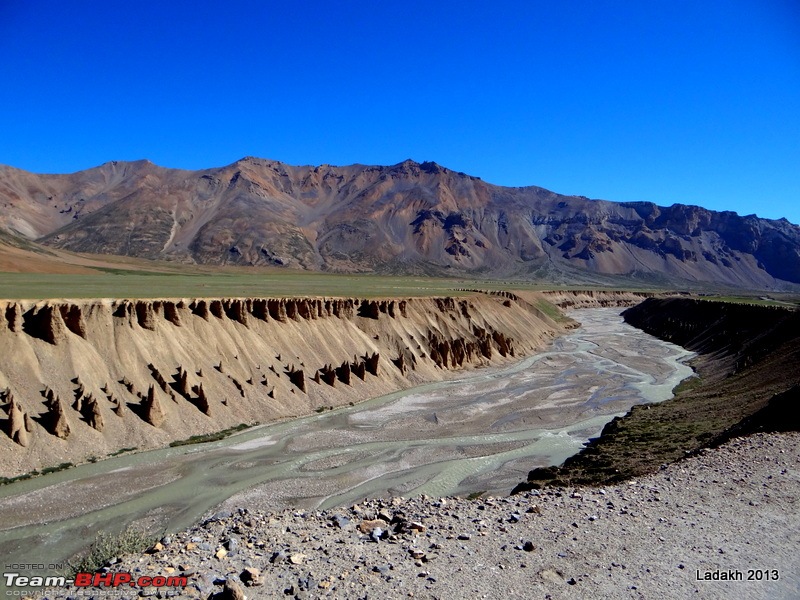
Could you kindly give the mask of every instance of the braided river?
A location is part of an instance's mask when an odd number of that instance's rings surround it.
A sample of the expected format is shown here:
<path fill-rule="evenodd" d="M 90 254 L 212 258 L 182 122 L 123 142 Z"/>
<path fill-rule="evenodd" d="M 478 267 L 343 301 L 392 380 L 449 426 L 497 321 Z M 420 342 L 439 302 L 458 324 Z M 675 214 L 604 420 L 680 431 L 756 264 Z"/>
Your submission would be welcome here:
<path fill-rule="evenodd" d="M 599 435 L 605 424 L 634 405 L 670 399 L 673 387 L 693 372 L 685 362 L 693 355 L 679 347 L 654 338 L 624 323 L 617 308 L 570 311 L 581 326 L 554 340 L 546 349 L 511 366 L 465 371 L 456 379 L 411 388 L 341 409 L 255 428 L 221 441 L 124 455 L 0 487 L 0 558 L 6 564 L 59 564 L 92 542 L 99 531 L 117 532 L 131 524 L 166 532 L 187 528 L 211 510 L 304 508 L 323 509 L 357 502 L 366 497 L 428 495 L 507 494 L 533 467 L 557 464 L 578 451 L 589 438 Z"/>

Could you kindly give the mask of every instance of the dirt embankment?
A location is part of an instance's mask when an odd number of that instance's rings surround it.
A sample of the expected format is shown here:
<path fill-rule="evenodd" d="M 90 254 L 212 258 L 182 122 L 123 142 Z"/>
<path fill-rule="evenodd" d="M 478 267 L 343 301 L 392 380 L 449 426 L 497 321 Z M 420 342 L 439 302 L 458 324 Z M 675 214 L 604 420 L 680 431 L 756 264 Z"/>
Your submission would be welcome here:
<path fill-rule="evenodd" d="M 234 511 L 220 511 L 186 531 L 165 537 L 148 551 L 114 560 L 109 572 L 150 576 L 181 576 L 187 581 L 180 598 L 378 598 L 535 598 L 574 599 L 599 598 L 618 600 L 676 598 L 797 598 L 800 590 L 800 556 L 797 551 L 800 511 L 796 510 L 800 489 L 800 459 L 796 452 L 800 434 L 761 434 L 739 439 L 638 480 L 603 488 L 548 489 L 506 498 L 427 498 L 372 500 L 323 512 L 295 510 L 266 513 L 245 505 Z M 75 590 L 57 590 L 48 598 L 76 598 Z M 742 580 L 711 577 L 740 571 Z M 131 588 L 125 598 L 138 597 L 139 590 Z M 171 588 L 161 588 L 163 598 Z"/>
<path fill-rule="evenodd" d="M 545 291 L 540 293 L 548 300 L 563 309 L 572 308 L 628 307 L 637 305 L 647 298 L 653 297 L 654 293 L 646 292 L 616 291 L 601 290 L 566 290 L 562 291 Z"/>
<path fill-rule="evenodd" d="M 451 371 L 513 361 L 542 347 L 564 328 L 531 303 L 516 297 L 480 295 L 461 299 L 445 298 L 373 300 L 343 299 L 245 299 L 134 301 L 124 300 L 20 302 L 0 302 L 0 397 L 6 418 L 0 421 L 0 475 L 11 476 L 58 463 L 83 461 L 125 448 L 149 448 L 238 425 L 307 414 L 450 376 Z"/>
<path fill-rule="evenodd" d="M 714 302 L 685 298 L 658 299 L 653 298 L 623 312 L 627 322 L 662 339 L 678 344 L 699 353 L 693 364 L 698 376 L 678 385 L 676 397 L 660 404 L 634 407 L 625 417 L 614 419 L 605 427 L 601 436 L 559 467 L 534 469 L 516 491 L 528 490 L 546 485 L 599 484 L 619 481 L 658 469 L 660 465 L 676 460 L 705 447 L 718 445 L 734 436 L 759 431 L 800 430 L 800 369 L 800 312 L 784 308 Z"/>

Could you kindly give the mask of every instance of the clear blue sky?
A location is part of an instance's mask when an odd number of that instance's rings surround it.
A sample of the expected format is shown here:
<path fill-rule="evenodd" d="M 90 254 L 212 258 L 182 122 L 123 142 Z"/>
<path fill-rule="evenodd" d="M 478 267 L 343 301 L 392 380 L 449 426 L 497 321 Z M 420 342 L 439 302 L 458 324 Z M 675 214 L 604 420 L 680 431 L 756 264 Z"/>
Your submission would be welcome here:
<path fill-rule="evenodd" d="M 408 158 L 433 161 L 501 185 L 538 185 L 563 193 L 622 201 L 645 200 L 664 205 L 680 202 L 800 222 L 800 5 L 797 0 L 649 1 L 439 1 L 388 3 L 370 1 L 258 2 L 151 1 L 119 2 L 0 0 L 0 162 L 36 172 L 72 172 L 109 161 L 147 158 L 162 166 L 195 169 L 226 165 L 247 154 L 294 164 L 393 164 Z"/>

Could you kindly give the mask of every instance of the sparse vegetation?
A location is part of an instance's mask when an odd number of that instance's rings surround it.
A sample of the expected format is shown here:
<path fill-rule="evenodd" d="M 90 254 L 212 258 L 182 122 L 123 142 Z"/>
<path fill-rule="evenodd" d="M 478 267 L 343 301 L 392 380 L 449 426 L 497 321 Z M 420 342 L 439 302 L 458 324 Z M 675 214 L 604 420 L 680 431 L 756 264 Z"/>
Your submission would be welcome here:
<path fill-rule="evenodd" d="M 44 468 L 41 471 L 35 470 L 13 477 L 0 477 L 0 485 L 5 485 L 33 478 L 39 476 L 57 472 L 70 468 L 75 465 L 71 462 L 66 462 L 56 465 Z"/>
<path fill-rule="evenodd" d="M 606 287 L 576 281 L 570 286 L 559 285 L 547 280 L 500 280 L 465 278 L 441 278 L 424 276 L 326 273 L 262 267 L 225 267 L 176 265 L 172 263 L 99 255 L 96 260 L 108 264 L 91 266 L 95 273 L 4 273 L 0 281 L 0 298 L 10 299 L 85 298 L 104 298 L 269 297 L 291 296 L 386 297 L 419 297 L 437 295 L 459 296 L 468 295 L 467 289 L 479 289 L 489 291 L 533 291 L 549 289 L 645 289 L 653 291 L 652 285 L 638 286 L 625 279 L 609 277 Z M 551 308 L 539 306 L 544 312 Z"/>
<path fill-rule="evenodd" d="M 580 453 L 567 459 L 562 466 L 534 469 L 529 476 L 530 487 L 549 485 L 607 485 L 655 471 L 661 466 L 685 457 L 703 448 L 721 443 L 734 435 L 763 430 L 796 430 L 800 425 L 795 415 L 798 389 L 796 365 L 798 321 L 790 309 L 779 312 L 761 307 L 741 308 L 720 325 L 713 310 L 711 320 L 701 322 L 709 307 L 688 299 L 681 308 L 683 321 L 688 323 L 692 305 L 703 309 L 696 318 L 700 325 L 687 338 L 704 340 L 689 347 L 700 355 L 692 362 L 698 373 L 683 380 L 673 390 L 674 397 L 660 403 L 635 406 L 624 417 L 615 419 L 606 425 L 601 436 L 592 440 Z M 671 333 L 670 325 L 665 325 L 667 318 L 674 318 L 673 313 L 663 313 L 663 304 L 651 312 L 662 317 L 659 327 Z M 521 484 L 516 490 L 529 489 L 527 484 Z"/>
<path fill-rule="evenodd" d="M 102 532 L 98 534 L 86 554 L 77 556 L 77 562 L 68 561 L 71 576 L 79 572 L 95 572 L 107 564 L 109 560 L 123 555 L 142 552 L 152 546 L 158 537 L 140 529 L 130 526 L 118 534 L 109 534 Z"/>
<path fill-rule="evenodd" d="M 746 304 L 760 306 L 770 306 L 791 307 L 796 308 L 800 307 L 800 299 L 792 295 L 783 295 L 783 300 L 767 296 L 745 295 L 714 295 L 702 294 L 699 299 L 710 301 L 722 302 L 740 304 Z"/>
<path fill-rule="evenodd" d="M 192 436 L 189 438 L 182 440 L 177 440 L 170 443 L 170 447 L 176 447 L 186 445 L 197 444 L 222 440 L 223 439 L 233 434 L 254 426 L 250 424 L 242 423 L 238 425 L 227 429 L 212 433 Z"/>
<path fill-rule="evenodd" d="M 36 476 L 40 474 L 38 471 L 34 470 L 14 477 L 0 477 L 0 485 L 5 485 L 29 479 Z"/>
<path fill-rule="evenodd" d="M 535 303 L 535 307 L 547 316 L 557 322 L 569 321 L 569 318 L 565 316 L 557 306 L 550 302 L 542 298 Z"/>
<path fill-rule="evenodd" d="M 112 457 L 120 455 L 129 452 L 135 451 L 138 447 L 130 447 L 128 448 L 122 448 L 107 455 L 108 457 Z"/>
<path fill-rule="evenodd" d="M 687 392 L 694 389 L 698 387 L 702 384 L 702 380 L 700 376 L 695 374 L 684 379 L 677 385 L 673 388 L 672 393 L 674 397 L 682 393 Z"/>
<path fill-rule="evenodd" d="M 49 473 L 52 473 L 60 471 L 65 470 L 74 466 L 73 462 L 64 462 L 57 465 L 44 468 L 40 472 L 41 475 L 45 475 Z"/>

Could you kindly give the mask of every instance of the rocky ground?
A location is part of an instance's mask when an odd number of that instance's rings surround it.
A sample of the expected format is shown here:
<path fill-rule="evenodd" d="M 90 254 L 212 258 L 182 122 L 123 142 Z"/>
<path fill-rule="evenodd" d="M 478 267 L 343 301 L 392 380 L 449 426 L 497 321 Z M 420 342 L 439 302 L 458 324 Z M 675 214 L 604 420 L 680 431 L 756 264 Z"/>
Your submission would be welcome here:
<path fill-rule="evenodd" d="M 288 511 L 272 514 L 247 509 L 218 513 L 188 531 L 165 538 L 146 554 L 124 557 L 108 567 L 111 572 L 133 571 L 135 575 L 187 575 L 188 587 L 180 592 L 170 589 L 125 591 L 118 595 L 199 598 L 509 598 L 800 598 L 800 433 L 755 434 L 663 467 L 653 475 L 606 488 L 551 488 L 506 498 L 455 499 L 425 498 L 374 500 L 325 512 Z M 744 580 L 704 581 L 722 573 Z M 79 597 L 62 592 L 50 598 Z"/>

